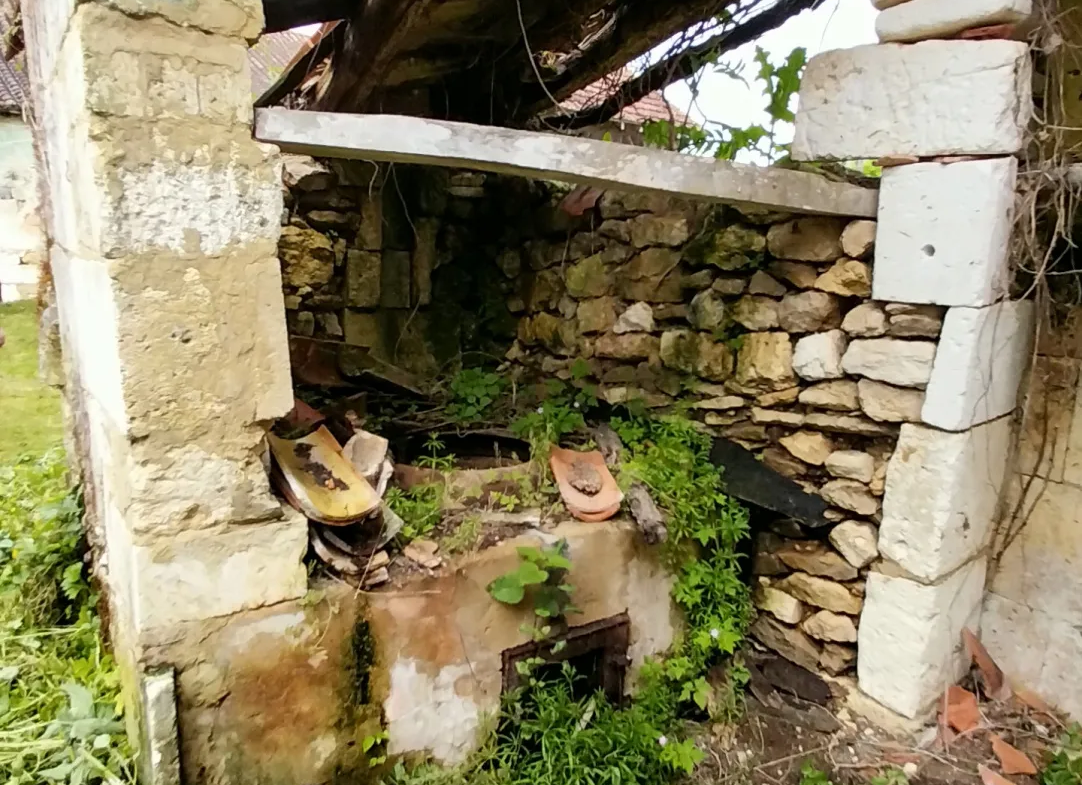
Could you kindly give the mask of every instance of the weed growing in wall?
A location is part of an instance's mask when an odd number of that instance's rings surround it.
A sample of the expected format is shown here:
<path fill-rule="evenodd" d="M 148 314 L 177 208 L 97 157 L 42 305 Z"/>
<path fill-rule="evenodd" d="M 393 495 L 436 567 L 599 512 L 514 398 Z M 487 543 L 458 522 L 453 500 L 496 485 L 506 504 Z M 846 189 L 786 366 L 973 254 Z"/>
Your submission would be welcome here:
<path fill-rule="evenodd" d="M 118 672 L 111 657 L 104 652 L 99 635 L 100 622 L 94 611 L 97 599 L 86 582 L 81 555 L 81 509 L 77 497 L 68 489 L 62 454 L 55 452 L 37 460 L 26 459 L 0 469 L 0 781 L 14 785 L 38 785 L 43 782 L 82 785 L 134 783 L 134 764 L 123 726 Z"/>
<path fill-rule="evenodd" d="M 446 413 L 451 420 L 462 424 L 470 424 L 482 420 L 491 410 L 504 391 L 505 381 L 500 375 L 477 368 L 468 368 L 461 371 L 453 378 L 450 384 L 451 400 L 447 407 Z"/>
<path fill-rule="evenodd" d="M 654 689 L 673 689 L 682 701 L 691 701 L 704 711 L 713 696 L 707 677 L 710 670 L 732 656 L 743 638 L 752 615 L 749 591 L 742 578 L 738 545 L 749 533 L 748 510 L 724 493 L 723 480 L 717 467 L 709 460 L 710 438 L 700 433 L 690 421 L 677 415 L 659 419 L 615 418 L 612 424 L 627 448 L 620 475 L 621 483 L 642 482 L 667 514 L 669 535 L 665 554 L 676 577 L 672 597 L 684 612 L 687 627 L 683 638 L 669 659 L 653 666 Z M 739 668 L 729 674 L 727 694 L 721 696 L 729 711 L 738 711 L 738 688 L 746 676 Z"/>

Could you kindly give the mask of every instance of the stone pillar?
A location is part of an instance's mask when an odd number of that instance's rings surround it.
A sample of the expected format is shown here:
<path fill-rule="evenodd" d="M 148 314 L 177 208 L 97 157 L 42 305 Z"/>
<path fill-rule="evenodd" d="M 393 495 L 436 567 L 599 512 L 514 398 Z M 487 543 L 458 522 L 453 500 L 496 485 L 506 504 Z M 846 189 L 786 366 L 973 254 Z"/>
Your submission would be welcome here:
<path fill-rule="evenodd" d="M 1019 21 L 1030 13 L 1030 2 L 908 0 L 888 3 L 876 1 L 880 39 L 898 42 L 825 53 L 810 61 L 803 82 L 793 153 L 798 160 L 889 159 L 882 178 L 872 296 L 877 300 L 948 307 L 918 424 L 905 424 L 888 471 L 879 545 L 883 560 L 869 577 L 859 633 L 858 675 L 861 690 L 889 708 L 910 718 L 924 713 L 964 669 L 961 628 L 978 630 L 987 569 L 987 554 L 1010 451 L 1012 414 L 1032 346 L 1033 304 L 1008 301 L 1008 243 L 1012 226 L 1018 151 L 1022 149 L 1031 109 L 1029 57 L 1026 44 L 1009 40 L 947 40 L 970 28 Z"/>
<path fill-rule="evenodd" d="M 66 393 L 77 438 L 93 537 L 101 546 L 97 567 L 107 586 L 113 636 L 131 696 L 150 645 L 174 637 L 179 626 L 295 598 L 305 593 L 306 523 L 284 512 L 271 494 L 262 461 L 264 425 L 291 409 L 292 396 L 277 247 L 282 200 L 277 150 L 252 141 L 247 41 L 259 35 L 263 22 L 259 0 L 102 0 L 40 0 L 24 5 L 31 82 L 47 182 L 51 252 L 64 356 Z"/>

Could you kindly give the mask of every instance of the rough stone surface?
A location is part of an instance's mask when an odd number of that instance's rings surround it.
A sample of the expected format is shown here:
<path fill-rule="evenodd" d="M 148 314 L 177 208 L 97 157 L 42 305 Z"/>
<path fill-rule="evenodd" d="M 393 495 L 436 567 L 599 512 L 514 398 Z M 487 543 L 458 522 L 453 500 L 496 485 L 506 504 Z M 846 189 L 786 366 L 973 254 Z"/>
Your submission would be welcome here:
<path fill-rule="evenodd" d="M 793 370 L 793 353 L 792 344 L 788 335 L 784 333 L 753 333 L 746 335 L 738 353 L 735 378 L 740 385 L 766 390 L 780 390 L 792 387 L 796 380 Z"/>
<path fill-rule="evenodd" d="M 943 689 L 956 681 L 969 666 L 964 656 L 961 633 L 964 627 L 978 632 L 986 566 L 983 558 L 956 572 L 945 581 L 933 586 L 876 573 L 869 575 L 858 637 L 858 675 L 861 690 L 885 706 L 909 718 L 916 717 L 942 695 Z"/>
<path fill-rule="evenodd" d="M 830 51 L 811 58 L 803 76 L 792 151 L 795 160 L 847 160 L 909 155 L 938 156 L 961 154 L 1011 155 L 1022 148 L 1031 111 L 1031 71 L 1026 43 L 993 39 L 989 41 L 931 41 L 910 45 L 889 44 Z"/>
<path fill-rule="evenodd" d="M 774 585 L 779 589 L 813 606 L 839 613 L 854 615 L 860 613 L 864 601 L 859 597 L 855 596 L 844 586 L 833 581 L 801 573 L 795 573 Z"/>
<path fill-rule="evenodd" d="M 829 538 L 831 543 L 854 568 L 861 569 L 875 561 L 879 557 L 878 542 L 878 530 L 870 523 L 859 521 L 845 521 L 832 529 Z"/>
<path fill-rule="evenodd" d="M 858 220 L 848 224 L 842 234 L 841 242 L 844 255 L 853 259 L 863 260 L 871 256 L 875 244 L 877 233 L 877 222 L 867 220 Z"/>
<path fill-rule="evenodd" d="M 838 614 L 823 610 L 814 614 L 804 621 L 801 626 L 808 635 L 815 639 L 827 642 L 848 643 L 855 643 L 857 639 L 857 627 L 849 616 Z"/>
<path fill-rule="evenodd" d="M 904 387 L 926 388 L 931 377 L 933 363 L 936 353 L 936 343 L 920 341 L 906 341 L 887 338 L 854 340 L 850 343 L 843 360 L 843 367 L 846 373 Z"/>
<path fill-rule="evenodd" d="M 696 329 L 704 331 L 714 331 L 725 324 L 727 316 L 725 303 L 721 296 L 711 290 L 707 290 L 698 293 L 691 301 L 688 312 L 688 320 Z"/>
<path fill-rule="evenodd" d="M 856 660 L 856 649 L 833 643 L 828 643 L 823 646 L 819 661 L 819 665 L 826 673 L 836 676 L 846 672 L 852 667 Z"/>
<path fill-rule="evenodd" d="M 809 406 L 835 411 L 849 412 L 859 410 L 858 383 L 851 380 L 841 380 L 821 383 L 802 390 L 799 395 L 799 402 Z"/>
<path fill-rule="evenodd" d="M 800 289 L 808 289 L 813 288 L 820 273 L 813 265 L 799 262 L 779 261 L 770 264 L 768 269 L 771 275 L 786 281 Z"/>
<path fill-rule="evenodd" d="M 823 466 L 834 449 L 834 443 L 830 438 L 823 434 L 811 431 L 800 431 L 778 440 L 780 444 L 794 456 L 805 463 L 815 466 Z"/>
<path fill-rule="evenodd" d="M 988 541 L 1005 474 L 1010 442 L 1010 418 L 1002 418 L 962 433 L 950 433 L 918 425 L 907 424 L 902 426 L 898 444 L 889 465 L 880 531 L 879 549 L 884 557 L 893 560 L 918 579 L 934 581 L 950 573 L 979 553 Z"/>
<path fill-rule="evenodd" d="M 788 295 L 781 302 L 779 309 L 779 320 L 782 330 L 793 333 L 805 333 L 831 329 L 839 327 L 842 319 L 838 300 L 833 295 L 819 291 L 807 291 Z"/>
<path fill-rule="evenodd" d="M 800 377 L 809 381 L 816 381 L 842 378 L 844 374 L 842 367 L 842 359 L 847 346 L 847 338 L 842 330 L 834 330 L 827 332 L 814 334 L 799 339 L 796 344 L 793 356 L 793 368 Z"/>
<path fill-rule="evenodd" d="M 763 295 L 773 297 L 781 297 L 785 295 L 787 291 L 786 287 L 766 272 L 759 270 L 751 277 L 748 287 L 748 293 L 752 295 Z"/>
<path fill-rule="evenodd" d="M 785 565 L 796 571 L 840 581 L 855 580 L 858 576 L 858 571 L 830 547 L 818 541 L 793 541 L 786 544 L 774 552 Z"/>
<path fill-rule="evenodd" d="M 607 296 L 612 293 L 613 279 L 601 258 L 599 254 L 584 259 L 570 267 L 566 276 L 566 287 L 568 294 L 577 299 Z"/>
<path fill-rule="evenodd" d="M 824 431 L 838 433 L 865 436 L 896 436 L 896 430 L 890 426 L 877 423 L 861 417 L 836 414 L 809 413 L 805 419 L 807 425 Z"/>
<path fill-rule="evenodd" d="M 798 427 L 803 424 L 804 416 L 801 412 L 795 412 L 772 410 L 756 407 L 751 409 L 751 420 L 754 424 L 771 425 L 782 425 L 790 427 Z"/>
<path fill-rule="evenodd" d="M 584 300 L 578 303 L 576 312 L 579 326 L 583 333 L 594 333 L 603 332 L 613 329 L 616 333 L 630 332 L 626 330 L 617 330 L 613 327 L 617 323 L 615 298 L 604 297 L 600 298 Z M 645 306 L 648 311 L 650 306 Z"/>
<path fill-rule="evenodd" d="M 875 461 L 872 455 L 861 451 L 853 450 L 841 450 L 833 453 L 826 460 L 825 467 L 832 476 L 843 479 L 849 479 L 864 483 L 870 483 L 873 477 Z"/>
<path fill-rule="evenodd" d="M 770 614 L 780 621 L 792 625 L 798 624 L 804 618 L 804 606 L 800 601 L 790 595 L 769 586 L 759 586 L 754 593 L 754 603 L 756 608 Z"/>
<path fill-rule="evenodd" d="M 655 336 L 643 333 L 632 333 L 623 335 L 601 335 L 595 343 L 595 352 L 596 356 L 605 358 L 627 360 L 646 360 L 652 357 L 658 357 L 660 349 L 660 340 Z"/>
<path fill-rule="evenodd" d="M 648 303 L 635 303 L 625 310 L 616 321 L 613 331 L 618 334 L 637 332 L 652 332 L 654 328 L 654 311 Z"/>
<path fill-rule="evenodd" d="M 797 628 L 785 626 L 766 616 L 760 616 L 750 629 L 751 634 L 764 645 L 795 664 L 808 670 L 814 670 L 818 662 L 820 652 L 818 647 L 807 635 Z"/>
<path fill-rule="evenodd" d="M 1030 359 L 1034 327 L 1034 307 L 1032 301 L 1003 302 L 986 308 L 952 308 L 947 314 L 922 413 L 924 422 L 946 430 L 961 431 L 1013 411 L 1017 403 L 1020 385 Z"/>
<path fill-rule="evenodd" d="M 756 228 L 735 224 L 714 232 L 703 251 L 702 262 L 726 271 L 738 270 L 748 266 L 761 258 L 767 243 L 766 237 Z"/>
<path fill-rule="evenodd" d="M 920 422 L 922 409 L 925 399 L 925 393 L 920 390 L 898 387 L 862 378 L 858 385 L 861 409 L 872 419 L 878 422 Z"/>
<path fill-rule="evenodd" d="M 948 5 L 932 0 L 910 0 L 882 11 L 876 19 L 876 33 L 881 42 L 911 42 L 935 38 L 948 38 L 967 29 L 1023 21 L 1029 17 L 1033 9 L 1032 0 L 957 0 Z"/>
<path fill-rule="evenodd" d="M 732 317 L 735 322 L 752 331 L 764 331 L 773 330 L 779 328 L 778 304 L 776 300 L 766 297 L 745 296 L 736 302 L 732 309 Z"/>
<path fill-rule="evenodd" d="M 817 279 L 815 285 L 816 289 L 846 297 L 867 297 L 871 295 L 872 276 L 870 267 L 863 262 L 852 259 L 841 259 Z"/>
<path fill-rule="evenodd" d="M 849 480 L 839 479 L 828 482 L 821 488 L 820 493 L 826 500 L 836 507 L 865 516 L 874 515 L 879 509 L 879 502 L 870 492 L 865 484 Z"/>
<path fill-rule="evenodd" d="M 330 281 L 334 270 L 334 254 L 332 242 L 324 235 L 312 229 L 293 226 L 283 227 L 279 247 L 279 256 L 283 267 L 282 271 L 283 283 L 294 288 L 323 284 Z"/>
<path fill-rule="evenodd" d="M 382 262 L 380 253 L 367 251 L 349 250 L 346 256 L 346 295 L 348 306 L 359 308 L 376 308 L 380 302 Z"/>
<path fill-rule="evenodd" d="M 771 254 L 778 259 L 817 262 L 832 262 L 842 256 L 841 236 L 846 223 L 838 219 L 829 218 L 807 217 L 772 226 L 768 231 L 767 246 Z"/>
<path fill-rule="evenodd" d="M 873 295 L 877 300 L 955 306 L 976 307 L 992 304 L 1005 295 L 1009 281 L 1008 249 L 1014 205 L 1017 161 L 1012 157 L 946 164 L 924 163 L 889 168 L 883 173 Z"/>
<path fill-rule="evenodd" d="M 689 225 L 686 217 L 677 215 L 653 215 L 645 214 L 634 217 L 629 223 L 632 243 L 639 248 L 654 246 L 676 247 L 681 245 L 689 239 Z"/>
<path fill-rule="evenodd" d="M 886 334 L 888 327 L 887 317 L 880 305 L 873 302 L 866 302 L 857 306 L 847 313 L 842 323 L 842 329 L 851 336 L 865 338 L 879 337 Z"/>
<path fill-rule="evenodd" d="M 666 367 L 683 372 L 696 374 L 713 381 L 724 381 L 732 376 L 734 363 L 731 350 L 724 344 L 713 340 L 709 335 L 697 333 L 689 330 L 675 330 L 662 333 L 660 345 L 660 358 Z"/>

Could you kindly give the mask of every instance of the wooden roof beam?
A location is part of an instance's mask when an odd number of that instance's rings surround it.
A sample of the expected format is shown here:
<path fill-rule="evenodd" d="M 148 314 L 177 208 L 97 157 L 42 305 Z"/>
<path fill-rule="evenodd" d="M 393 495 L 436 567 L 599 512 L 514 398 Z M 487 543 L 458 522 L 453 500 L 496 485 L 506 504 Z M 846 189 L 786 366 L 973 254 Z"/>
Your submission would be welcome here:
<path fill-rule="evenodd" d="M 705 201 L 759 206 L 782 211 L 875 218 L 879 192 L 851 184 L 834 182 L 811 173 L 727 162 L 656 149 L 636 147 L 583 138 L 394 115 L 356 115 L 268 108 L 256 110 L 256 139 L 275 144 L 287 152 L 319 156 L 465 168 L 628 191 L 652 191 Z"/>

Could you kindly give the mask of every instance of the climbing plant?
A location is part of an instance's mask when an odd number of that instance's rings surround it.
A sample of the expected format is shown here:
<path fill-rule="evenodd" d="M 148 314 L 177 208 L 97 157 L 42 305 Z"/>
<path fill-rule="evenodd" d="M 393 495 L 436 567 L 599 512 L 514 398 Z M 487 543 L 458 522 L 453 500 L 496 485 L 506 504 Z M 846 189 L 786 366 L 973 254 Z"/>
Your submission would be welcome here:
<path fill-rule="evenodd" d="M 764 109 L 768 122 L 739 126 L 709 119 L 704 126 L 689 123 L 675 124 L 667 120 L 647 122 L 642 130 L 646 145 L 671 149 L 733 161 L 740 152 L 750 152 L 772 164 L 788 154 L 788 145 L 777 142 L 780 128 L 794 120 L 793 99 L 799 89 L 807 58 L 805 48 L 795 48 L 778 64 L 772 62 L 769 53 L 757 45 L 753 62 L 759 67 L 753 77 L 766 99 Z M 703 65 L 706 72 L 724 75 L 747 84 L 741 72 L 729 65 L 708 59 Z M 698 97 L 701 76 L 690 83 L 694 97 Z"/>

